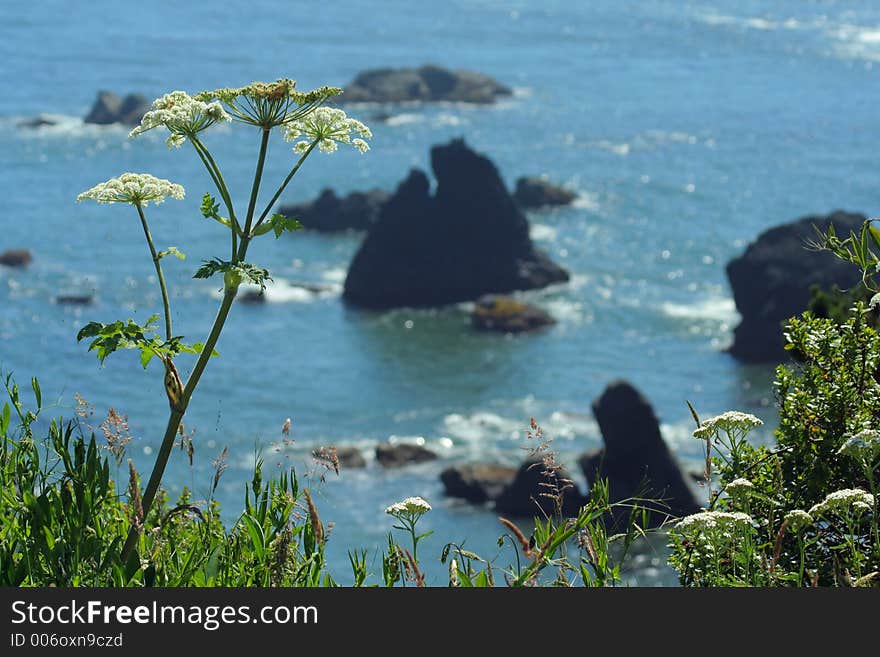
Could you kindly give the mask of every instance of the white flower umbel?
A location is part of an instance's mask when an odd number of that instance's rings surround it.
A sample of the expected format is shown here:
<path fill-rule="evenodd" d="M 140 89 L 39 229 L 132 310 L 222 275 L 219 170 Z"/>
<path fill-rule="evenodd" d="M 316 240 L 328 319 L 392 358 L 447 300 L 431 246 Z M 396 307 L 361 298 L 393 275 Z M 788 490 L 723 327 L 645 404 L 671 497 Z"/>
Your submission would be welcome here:
<path fill-rule="evenodd" d="M 421 516 L 431 510 L 431 505 L 421 497 L 416 496 L 407 498 L 400 502 L 393 504 L 385 509 L 386 513 L 394 517 L 400 524 L 393 527 L 408 532 L 411 538 L 413 548 L 412 551 L 413 559 L 417 561 L 417 548 L 419 541 L 431 534 L 432 532 L 424 533 L 420 535 L 416 533 L 416 526 Z"/>
<path fill-rule="evenodd" d="M 329 99 L 341 93 L 341 88 L 324 86 L 308 92 L 299 92 L 295 90 L 296 81 L 288 78 L 283 78 L 270 83 L 262 82 L 254 82 L 243 87 L 218 89 L 200 92 L 194 98 L 206 102 L 217 100 L 225 104 L 234 120 L 256 126 L 267 130 L 303 118 Z"/>
<path fill-rule="evenodd" d="M 863 513 L 873 508 L 875 496 L 861 489 L 843 489 L 828 494 L 823 501 L 813 506 L 808 513 L 812 516 L 834 514 L 845 516 L 852 510 L 859 513 Z"/>
<path fill-rule="evenodd" d="M 152 109 L 143 116 L 140 124 L 131 131 L 129 136 L 134 137 L 158 127 L 165 127 L 171 132 L 165 143 L 170 147 L 180 147 L 185 141 L 218 122 L 232 120 L 219 101 L 205 102 L 195 99 L 183 91 L 174 91 L 155 100 L 152 105 Z"/>
<path fill-rule="evenodd" d="M 751 481 L 745 478 L 737 478 L 730 482 L 725 488 L 727 493 L 732 496 L 742 496 L 749 495 L 754 490 L 754 486 Z"/>
<path fill-rule="evenodd" d="M 812 516 L 808 512 L 798 509 L 789 512 L 785 515 L 784 520 L 788 529 L 796 533 L 802 529 L 812 525 L 814 521 Z"/>
<path fill-rule="evenodd" d="M 181 185 L 144 173 L 124 173 L 118 177 L 105 181 L 78 195 L 77 202 L 89 199 L 102 203 L 127 203 L 138 206 L 145 206 L 151 201 L 155 204 L 161 203 L 168 197 L 179 200 L 184 199 L 185 191 Z"/>
<path fill-rule="evenodd" d="M 763 425 L 763 421 L 753 415 L 737 411 L 728 411 L 720 415 L 708 419 L 702 422 L 699 428 L 693 432 L 693 436 L 703 440 L 716 434 L 720 431 L 731 433 L 745 434 L 753 428 Z"/>
<path fill-rule="evenodd" d="M 848 456 L 859 461 L 863 460 L 869 463 L 880 454 L 880 434 L 877 430 L 869 429 L 849 436 L 838 451 L 839 454 Z"/>
<path fill-rule="evenodd" d="M 396 517 L 403 515 L 421 515 L 431 510 L 431 506 L 427 501 L 420 497 L 416 496 L 407 498 L 390 506 L 385 509 L 385 513 Z"/>
<path fill-rule="evenodd" d="M 754 521 L 750 515 L 740 512 L 707 511 L 691 515 L 684 518 L 675 525 L 675 529 L 680 533 L 688 533 L 707 530 L 734 528 L 744 528 L 753 529 Z"/>
<path fill-rule="evenodd" d="M 321 107 L 301 118 L 282 125 L 285 141 L 296 141 L 294 151 L 300 154 L 304 153 L 316 142 L 322 152 L 331 153 L 337 150 L 339 143 L 349 144 L 362 153 L 370 149 L 365 139 L 372 139 L 372 133 L 368 127 L 358 120 L 347 117 L 344 111 L 334 108 Z"/>

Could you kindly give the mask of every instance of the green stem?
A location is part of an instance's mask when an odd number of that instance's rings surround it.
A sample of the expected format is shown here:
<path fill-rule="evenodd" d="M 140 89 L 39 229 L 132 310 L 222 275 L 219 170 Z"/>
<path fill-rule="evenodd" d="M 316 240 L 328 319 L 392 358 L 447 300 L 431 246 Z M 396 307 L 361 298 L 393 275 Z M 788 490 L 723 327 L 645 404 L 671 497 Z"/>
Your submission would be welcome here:
<path fill-rule="evenodd" d="M 166 340 L 170 340 L 172 336 L 170 304 L 165 281 L 160 261 L 160 256 L 157 254 L 152 237 L 149 230 L 146 218 L 141 205 L 137 202 L 135 206 L 138 212 L 155 268 L 160 286 L 164 311 L 166 335 Z"/>
<path fill-rule="evenodd" d="M 211 153 L 197 137 L 193 136 L 191 141 L 196 151 L 206 168 L 223 200 L 229 214 L 232 223 L 233 243 L 234 245 L 238 233 L 241 234 L 241 228 L 237 220 L 231 198 L 223 176 Z M 234 259 L 235 247 L 233 253 L 233 261 Z"/>
<path fill-rule="evenodd" d="M 231 288 L 226 290 L 209 336 L 183 391 L 182 397 L 177 409 L 172 409 L 161 445 L 148 483 L 142 498 L 143 516 L 147 517 L 161 482 L 175 439 L 188 404 L 218 340 L 236 295 L 237 288 Z M 139 531 L 134 526 L 130 530 L 122 552 L 122 564 L 127 562 L 138 540 Z"/>
<path fill-rule="evenodd" d="M 319 140 L 314 140 L 307 149 L 301 156 L 289 173 L 264 209 L 254 227 L 254 230 L 261 225 L 279 197 L 297 172 L 305 160 L 317 145 Z"/>
<path fill-rule="evenodd" d="M 270 133 L 269 129 L 263 128 L 259 153 L 245 223 L 240 250 L 239 261 L 243 260 L 247 245 L 247 241 L 250 237 L 254 214 L 264 167 Z"/>

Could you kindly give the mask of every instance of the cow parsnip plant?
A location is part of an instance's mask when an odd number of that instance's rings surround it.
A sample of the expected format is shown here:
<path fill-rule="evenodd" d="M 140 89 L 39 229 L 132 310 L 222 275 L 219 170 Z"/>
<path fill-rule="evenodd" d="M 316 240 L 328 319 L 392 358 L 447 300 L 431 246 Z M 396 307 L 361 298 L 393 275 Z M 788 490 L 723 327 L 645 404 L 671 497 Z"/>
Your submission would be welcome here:
<path fill-rule="evenodd" d="M 168 131 L 168 148 L 179 148 L 188 142 L 204 166 L 220 200 L 206 192 L 201 201 L 201 215 L 218 223 L 229 233 L 229 258 L 216 257 L 204 263 L 194 274 L 195 279 L 223 275 L 223 295 L 213 324 L 204 342 L 186 343 L 183 336 L 173 334 L 171 304 L 161 264 L 166 256 L 185 257 L 175 246 L 157 251 L 144 210 L 151 202 L 157 206 L 167 198 L 183 200 L 185 192 L 182 186 L 146 173 L 126 173 L 101 183 L 79 195 L 78 201 L 90 199 L 102 203 L 119 203 L 133 206 L 141 223 L 161 292 L 164 330 L 157 329 L 158 315 L 153 315 L 142 326 L 131 319 L 109 323 L 91 322 L 80 330 L 77 340 L 90 339 L 90 347 L 101 361 L 118 349 L 139 349 L 145 370 L 154 358 L 162 363 L 165 389 L 170 409 L 167 425 L 149 480 L 141 498 L 141 518 L 148 518 L 186 409 L 211 357 L 217 354 L 215 348 L 242 282 L 265 286 L 271 279 L 268 270 L 246 260 L 251 242 L 271 232 L 275 237 L 301 227 L 296 219 L 270 213 L 277 200 L 315 148 L 330 154 L 342 143 L 365 153 L 372 134 L 368 127 L 337 109 L 322 106 L 342 90 L 325 86 L 309 92 L 296 91 L 294 80 L 281 79 L 271 83 L 255 82 L 244 87 L 219 89 L 191 95 L 177 90 L 158 98 L 129 136 L 134 137 L 156 129 Z M 203 133 L 215 125 L 228 122 L 256 132 L 259 144 L 255 170 L 246 208 L 237 207 L 219 164 L 203 140 Z M 264 206 L 259 203 L 268 146 L 273 132 L 294 143 L 293 152 L 297 159 Z M 123 563 L 133 555 L 142 528 L 133 525 L 121 552 Z M 198 358 L 187 376 L 183 377 L 174 362 L 179 354 L 195 354 Z"/>

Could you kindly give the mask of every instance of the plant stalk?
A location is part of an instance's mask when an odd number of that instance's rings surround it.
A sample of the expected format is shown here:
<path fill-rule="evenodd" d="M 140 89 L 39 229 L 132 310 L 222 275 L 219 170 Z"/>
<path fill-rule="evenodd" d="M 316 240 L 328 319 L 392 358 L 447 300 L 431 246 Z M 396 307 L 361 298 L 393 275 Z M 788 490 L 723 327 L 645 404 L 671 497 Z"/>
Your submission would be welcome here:
<path fill-rule="evenodd" d="M 142 206 L 138 203 L 134 205 L 137 209 L 152 258 L 157 275 L 161 293 L 164 311 L 166 335 L 166 341 L 171 339 L 172 335 L 170 305 L 167 289 L 160 261 L 160 257 L 157 253 L 147 222 Z"/>

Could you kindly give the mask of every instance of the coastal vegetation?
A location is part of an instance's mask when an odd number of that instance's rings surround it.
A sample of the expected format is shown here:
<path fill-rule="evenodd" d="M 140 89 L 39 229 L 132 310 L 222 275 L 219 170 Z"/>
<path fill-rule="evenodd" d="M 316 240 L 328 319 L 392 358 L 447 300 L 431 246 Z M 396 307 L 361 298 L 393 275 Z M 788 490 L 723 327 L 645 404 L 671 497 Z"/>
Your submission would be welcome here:
<path fill-rule="evenodd" d="M 341 143 L 366 153 L 371 130 L 341 110 L 323 106 L 340 90 L 328 87 L 300 93 L 290 79 L 192 94 L 176 91 L 157 99 L 132 132 L 133 137 L 153 129 L 167 129 L 169 148 L 191 145 L 220 198 L 204 194 L 200 213 L 229 234 L 229 256 L 203 261 L 194 278 L 223 277 L 222 296 L 215 320 L 204 342 L 189 343 L 173 332 L 171 302 L 163 271 L 165 257 L 186 258 L 177 246 L 157 248 L 147 220 L 147 207 L 186 196 L 182 186 L 146 173 L 124 173 L 83 192 L 78 199 L 131 206 L 141 226 L 161 293 L 162 309 L 141 325 L 132 319 L 87 323 L 77 335 L 102 362 L 117 349 L 138 350 L 144 370 L 158 363 L 169 405 L 167 426 L 147 483 L 126 455 L 128 432 L 125 419 L 111 410 L 97 432 L 82 417 L 46 419 L 39 382 L 31 379 L 32 404 L 10 374 L 3 377 L 7 400 L 0 410 L 0 586 L 366 586 L 621 585 L 628 553 L 651 532 L 668 533 L 671 563 L 683 586 L 880 586 L 880 541 L 878 499 L 880 485 L 880 344 L 875 321 L 880 295 L 873 278 L 879 267 L 880 238 L 869 221 L 843 239 L 830 226 L 816 245 L 861 271 L 870 300 L 857 299 L 825 318 L 808 313 L 789 319 L 783 335 L 790 362 L 777 367 L 775 386 L 779 415 L 773 446 L 753 446 L 748 433 L 770 419 L 733 411 L 703 419 L 693 406 L 694 439 L 705 443 L 704 487 L 710 492 L 706 506 L 696 511 L 688 498 L 674 505 L 646 480 L 621 499 L 603 476 L 616 449 L 599 454 L 589 492 L 571 509 L 573 483 L 557 461 L 551 440 L 533 418 L 527 430 L 538 488 L 529 525 L 499 516 L 499 543 L 506 557 L 490 559 L 419 528 L 420 520 L 433 509 L 421 496 L 389 501 L 387 543 L 382 546 L 349 546 L 350 572 L 330 572 L 325 551 L 332 534 L 311 491 L 292 468 L 269 478 L 259 457 L 244 491 L 242 513 L 225 523 L 214 495 L 226 468 L 225 453 L 216 462 L 209 500 L 198 504 L 187 489 L 171 500 L 161 484 L 173 448 L 187 446 L 181 423 L 216 347 L 242 283 L 264 287 L 271 273 L 246 259 L 251 242 L 260 237 L 299 230 L 299 221 L 271 210 L 312 152 L 333 153 Z M 487 292 L 539 287 L 569 276 L 532 247 L 525 219 L 508 199 L 493 164 L 458 141 L 434 149 L 432 165 L 441 181 L 460 171 L 449 163 L 463 157 L 494 180 L 519 238 L 510 250 L 510 271 L 495 272 Z M 204 141 L 202 132 L 225 121 L 256 131 L 259 149 L 246 210 L 236 206 L 222 170 Z M 401 280 L 375 235 L 395 241 L 406 227 L 409 215 L 386 212 L 355 262 L 375 273 L 377 261 L 387 281 Z M 269 141 L 276 130 L 294 144 L 295 162 L 266 205 L 258 204 Z M 389 297 L 376 297 L 379 286 L 351 277 L 345 287 L 349 302 L 380 309 L 410 302 L 411 280 Z M 425 174 L 415 173 L 401 187 L 438 217 L 448 205 L 443 185 L 432 196 Z M 426 559 L 438 559 L 447 567 L 447 581 L 429 582 L 424 569 Z M 465 284 L 453 280 L 435 302 L 460 301 Z M 186 377 L 178 366 L 189 357 L 196 359 Z M 327 468 L 339 471 L 334 451 L 328 451 Z M 493 309 L 503 315 L 509 306 L 495 300 Z M 517 267 L 524 261 L 532 265 L 526 277 Z M 472 283 L 469 270 L 460 271 L 463 281 Z"/>

